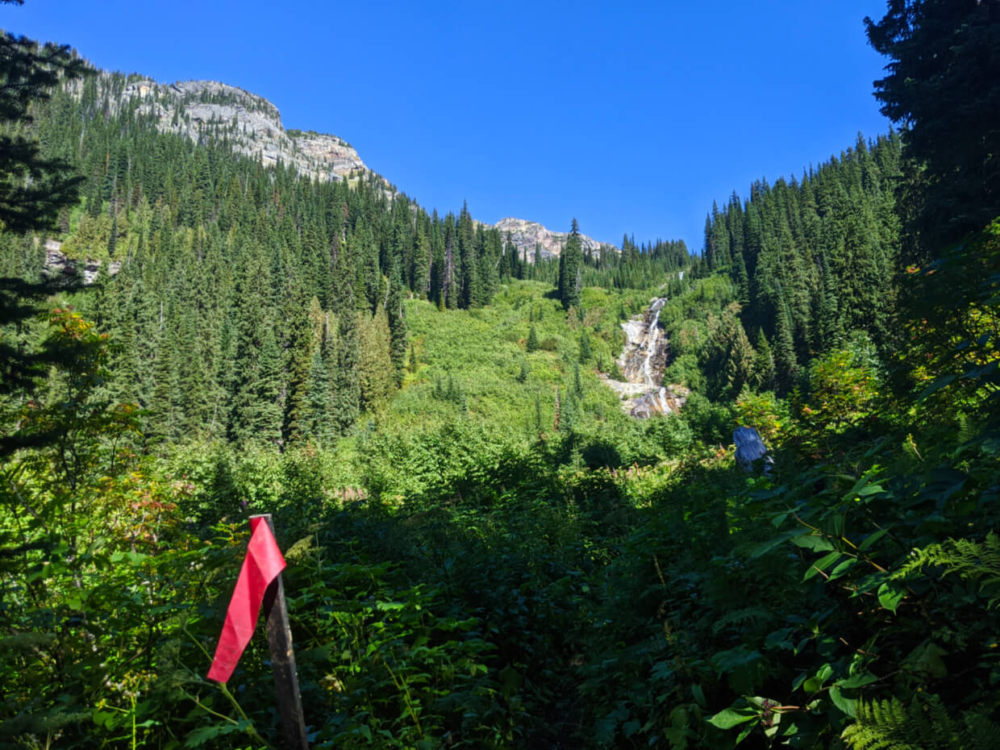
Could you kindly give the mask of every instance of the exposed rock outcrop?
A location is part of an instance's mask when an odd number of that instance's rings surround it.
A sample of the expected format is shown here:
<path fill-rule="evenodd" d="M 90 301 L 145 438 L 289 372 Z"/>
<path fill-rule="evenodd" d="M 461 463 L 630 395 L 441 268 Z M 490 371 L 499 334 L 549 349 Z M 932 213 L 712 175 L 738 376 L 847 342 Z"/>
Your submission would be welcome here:
<path fill-rule="evenodd" d="M 99 273 L 101 264 L 97 261 L 89 259 L 81 263 L 71 259 L 61 252 L 62 243 L 51 239 L 45 242 L 44 247 L 46 255 L 45 264 L 45 270 L 51 276 L 61 276 L 69 278 L 75 277 L 79 272 L 85 285 L 89 285 L 93 283 Z M 120 270 L 121 262 L 113 261 L 108 264 L 108 273 L 113 276 Z"/>
<path fill-rule="evenodd" d="M 335 135 L 285 130 L 277 107 L 267 100 L 237 87 L 213 81 L 191 81 L 162 84 L 149 79 L 139 79 L 128 83 L 120 95 L 107 97 L 108 107 L 113 111 L 130 106 L 135 107 L 137 114 L 152 117 L 159 131 L 179 133 L 199 142 L 206 139 L 224 139 L 238 152 L 260 159 L 265 166 L 272 166 L 280 162 L 295 167 L 298 172 L 324 181 L 335 180 L 369 171 L 355 149 Z M 75 82 L 70 90 L 82 91 L 82 85 Z M 111 81 L 110 76 L 102 76 L 101 82 Z"/>
<path fill-rule="evenodd" d="M 543 260 L 559 256 L 570 233 L 551 231 L 539 223 L 511 217 L 500 220 L 495 226 L 506 240 L 508 232 L 513 244 L 517 247 L 521 258 L 534 263 L 536 245 L 540 247 L 540 253 Z M 601 243 L 585 235 L 581 235 L 584 254 L 595 254 L 600 252 L 602 247 L 609 251 L 617 252 L 619 248 Z"/>

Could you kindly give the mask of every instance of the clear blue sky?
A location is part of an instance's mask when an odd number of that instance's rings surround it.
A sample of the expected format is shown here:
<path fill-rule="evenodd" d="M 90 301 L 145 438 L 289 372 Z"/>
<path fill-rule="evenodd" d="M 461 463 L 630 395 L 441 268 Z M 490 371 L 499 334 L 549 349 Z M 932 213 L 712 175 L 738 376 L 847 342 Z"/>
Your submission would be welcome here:
<path fill-rule="evenodd" d="M 870 137 L 889 130 L 870 91 L 885 62 L 867 46 L 862 18 L 883 16 L 886 0 L 810 0 L 607 2 L 421 2 L 316 0 L 223 2 L 216 0 L 28 0 L 23 7 L 0 5 L 0 27 L 38 39 L 68 43 L 101 68 L 142 73 L 163 82 L 213 78 L 267 97 L 280 108 L 285 126 L 333 133 L 353 143 L 364 161 L 429 209 L 458 210 L 466 198 L 474 217 L 492 223 L 508 215 L 539 221 L 552 229 L 567 230 L 574 215 L 587 235 L 617 244 L 626 231 L 638 240 L 680 238 L 700 250 L 705 215 L 715 198 L 722 203 L 734 189 L 744 196 L 752 179 L 796 174 L 853 144 L 859 131 Z"/>

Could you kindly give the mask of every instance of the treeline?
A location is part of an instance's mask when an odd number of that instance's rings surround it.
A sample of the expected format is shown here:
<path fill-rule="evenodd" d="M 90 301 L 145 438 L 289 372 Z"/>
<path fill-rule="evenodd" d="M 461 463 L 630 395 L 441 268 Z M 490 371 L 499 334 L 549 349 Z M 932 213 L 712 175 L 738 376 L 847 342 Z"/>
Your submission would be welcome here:
<path fill-rule="evenodd" d="M 545 281 L 558 287 L 560 300 L 572 295 L 566 284 L 567 267 L 565 259 L 568 251 L 570 260 L 569 265 L 574 288 L 597 287 L 608 289 L 645 289 L 663 284 L 691 265 L 692 259 L 684 240 L 669 241 L 659 240 L 654 242 L 636 244 L 634 237 L 624 236 L 620 250 L 602 245 L 598 251 L 584 251 L 572 231 L 575 224 L 577 234 L 580 229 L 574 220 L 565 248 L 559 257 L 543 258 L 539 247 L 535 250 L 533 263 L 511 263 L 511 276 L 519 279 Z"/>
<path fill-rule="evenodd" d="M 400 300 L 406 295 L 426 296 L 446 308 L 473 308 L 487 304 L 504 280 L 536 275 L 497 230 L 473 221 L 466 206 L 457 215 L 430 213 L 371 173 L 357 180 L 321 183 L 302 178 L 286 167 L 266 168 L 258 161 L 232 153 L 223 131 L 209 130 L 199 145 L 182 136 L 157 132 L 154 116 L 122 98 L 127 77 L 102 75 L 54 92 L 51 100 L 34 106 L 34 127 L 47 156 L 65 159 L 84 176 L 81 206 L 60 210 L 56 229 L 68 257 L 102 261 L 95 288 L 74 301 L 114 343 L 108 396 L 137 404 L 148 414 L 150 433 L 168 439 L 199 436 L 262 440 L 278 444 L 307 439 L 322 441 L 348 430 L 362 412 L 379 410 L 400 382 L 407 353 L 407 329 Z M 44 238 L 0 234 L 0 276 L 37 278 L 44 274 Z"/>
<path fill-rule="evenodd" d="M 690 266 L 692 259 L 684 240 L 669 241 L 659 240 L 653 242 L 636 244 L 634 237 L 624 236 L 620 252 L 608 251 L 585 254 L 582 262 L 581 281 L 583 286 L 596 286 L 608 289 L 646 289 L 652 286 L 658 286 L 678 278 L 678 273 Z"/>
<path fill-rule="evenodd" d="M 753 341 L 754 349 L 768 360 L 760 386 L 789 388 L 804 365 L 814 356 L 842 344 L 852 330 L 865 330 L 884 351 L 891 343 L 900 235 L 895 186 L 901 163 L 901 139 L 895 131 L 872 141 L 859 137 L 854 147 L 803 175 L 802 180 L 755 181 L 747 201 L 734 194 L 722 209 L 716 203 L 706 220 L 704 249 L 694 275 L 725 274 L 732 280 L 739 307 L 739 319 L 731 322 L 744 330 L 727 330 L 732 340 Z M 744 345 L 744 362 L 727 364 L 747 369 L 755 351 Z"/>

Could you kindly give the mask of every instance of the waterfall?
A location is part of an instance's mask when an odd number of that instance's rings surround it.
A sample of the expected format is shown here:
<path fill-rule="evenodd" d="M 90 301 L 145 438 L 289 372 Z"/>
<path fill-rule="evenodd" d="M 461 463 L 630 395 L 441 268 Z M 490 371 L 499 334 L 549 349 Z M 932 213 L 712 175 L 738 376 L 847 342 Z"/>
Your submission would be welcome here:
<path fill-rule="evenodd" d="M 659 330 L 658 326 L 659 322 L 660 312 L 666 301 L 665 298 L 658 298 L 649 309 L 654 314 L 646 332 L 645 340 L 642 345 L 646 351 L 646 356 L 642 370 L 644 376 L 645 384 L 651 386 L 655 385 L 651 366 L 651 362 L 654 356 L 658 353 L 659 343 Z"/>
<path fill-rule="evenodd" d="M 616 381 L 604 376 L 603 381 L 623 398 L 623 409 L 634 416 L 646 418 L 659 414 L 667 414 L 678 409 L 686 399 L 678 391 L 683 390 L 678 386 L 665 387 L 661 383 L 668 356 L 668 340 L 660 324 L 660 314 L 668 299 L 656 297 L 644 313 L 621 324 L 627 338 L 627 343 L 617 362 L 627 382 Z"/>

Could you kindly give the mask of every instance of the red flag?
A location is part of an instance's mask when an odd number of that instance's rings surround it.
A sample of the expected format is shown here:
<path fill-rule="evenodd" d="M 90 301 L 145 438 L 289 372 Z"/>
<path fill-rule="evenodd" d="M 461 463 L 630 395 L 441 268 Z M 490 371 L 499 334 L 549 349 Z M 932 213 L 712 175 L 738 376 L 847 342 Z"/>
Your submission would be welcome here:
<path fill-rule="evenodd" d="M 248 548 L 230 604 L 208 678 L 223 683 L 228 681 L 252 636 L 266 590 L 286 566 L 284 559 L 267 523 L 263 517 L 250 518 L 252 533 Z"/>

